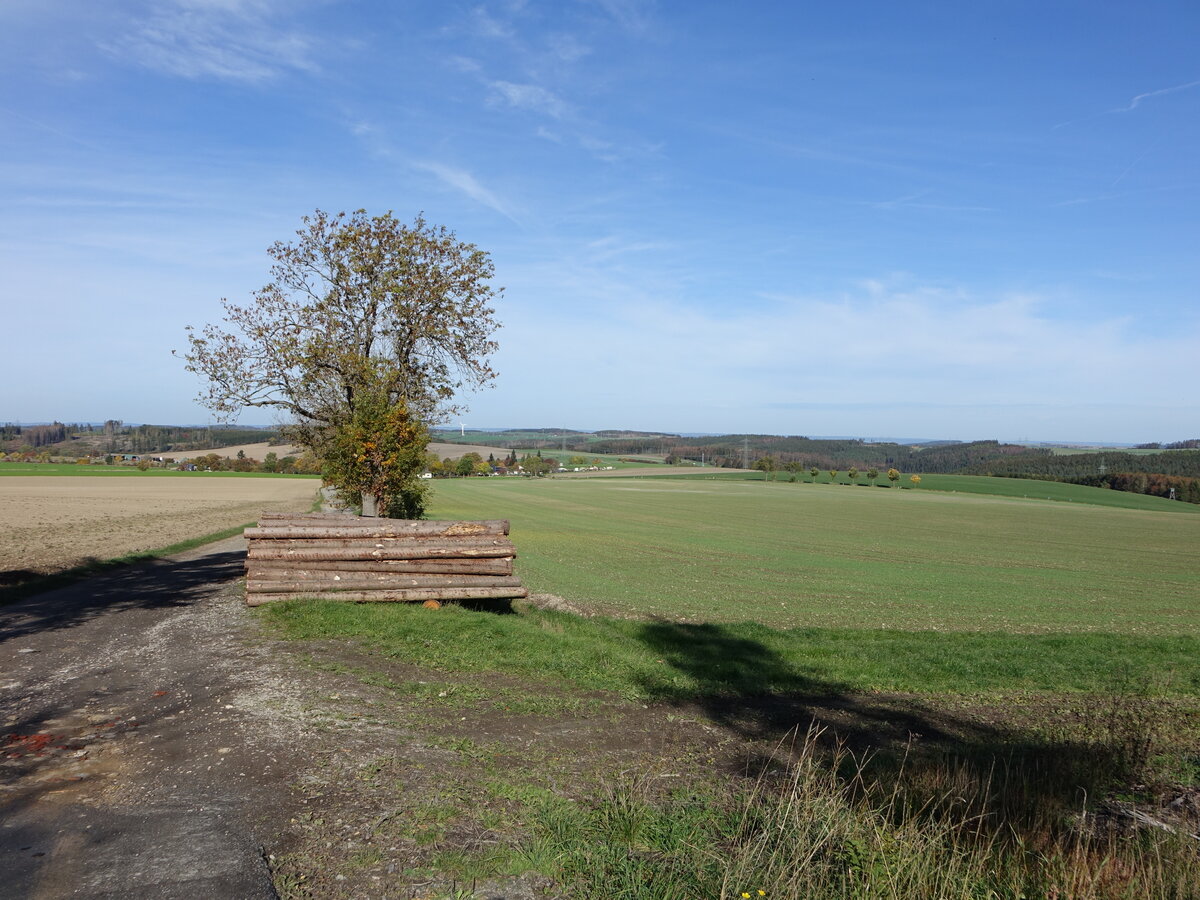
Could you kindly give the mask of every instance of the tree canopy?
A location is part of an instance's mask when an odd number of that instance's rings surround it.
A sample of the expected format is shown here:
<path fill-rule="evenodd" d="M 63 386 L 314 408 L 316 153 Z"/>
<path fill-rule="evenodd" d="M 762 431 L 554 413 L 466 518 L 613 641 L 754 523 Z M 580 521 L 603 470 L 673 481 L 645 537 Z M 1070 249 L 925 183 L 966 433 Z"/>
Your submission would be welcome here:
<path fill-rule="evenodd" d="M 319 210 L 305 218 L 294 243 L 277 242 L 270 248 L 272 280 L 242 306 L 223 299 L 224 324 L 188 330 L 187 369 L 208 379 L 199 401 L 226 419 L 249 407 L 276 409 L 292 420 L 285 428 L 293 440 L 318 452 L 327 462 L 326 474 L 344 493 L 367 492 L 386 506 L 420 472 L 429 424 L 464 411 L 454 398 L 462 389 L 484 388 L 496 377 L 488 358 L 498 347 L 492 336 L 498 327 L 491 304 L 503 291 L 492 286 L 494 266 L 488 254 L 418 215 L 411 225 L 401 223 L 390 213 L 370 217 L 365 210 L 331 215 Z"/>

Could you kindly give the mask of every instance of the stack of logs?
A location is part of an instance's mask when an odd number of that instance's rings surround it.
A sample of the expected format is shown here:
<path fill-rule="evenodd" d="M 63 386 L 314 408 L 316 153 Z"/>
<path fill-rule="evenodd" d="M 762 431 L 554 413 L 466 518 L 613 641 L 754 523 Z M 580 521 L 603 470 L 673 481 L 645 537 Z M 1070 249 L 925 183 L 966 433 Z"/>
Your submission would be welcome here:
<path fill-rule="evenodd" d="M 312 598 L 361 602 L 378 601 L 425 602 L 431 606 L 449 600 L 522 599 L 528 592 L 513 574 L 514 547 L 508 536 L 508 521 L 446 522 L 357 517 L 333 514 L 264 514 L 257 527 L 247 528 L 247 603 L 252 606 L 292 598 Z"/>

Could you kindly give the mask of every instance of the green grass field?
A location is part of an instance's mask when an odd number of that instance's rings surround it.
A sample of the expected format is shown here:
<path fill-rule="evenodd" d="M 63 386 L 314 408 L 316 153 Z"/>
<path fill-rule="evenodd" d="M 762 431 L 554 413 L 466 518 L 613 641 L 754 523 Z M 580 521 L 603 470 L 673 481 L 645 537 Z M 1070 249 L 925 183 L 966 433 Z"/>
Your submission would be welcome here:
<path fill-rule="evenodd" d="M 923 474 L 919 485 L 913 486 L 906 475 L 894 486 L 883 474 L 873 486 L 862 474 L 854 484 L 843 470 L 832 482 L 827 471 L 821 471 L 814 484 L 853 486 L 864 488 L 982 494 L 1001 497 L 1066 502 L 1134 509 L 1200 515 L 1200 505 L 1168 500 L 1163 498 L 1074 484 L 1028 479 L 963 475 Z M 673 475 L 657 475 L 649 468 L 643 477 L 676 478 L 740 482 L 765 480 L 762 473 L 732 472 L 715 469 L 704 470 L 695 474 Z M 796 487 L 814 483 L 807 472 L 797 477 L 797 482 L 789 482 L 790 473 L 778 472 L 773 482 Z"/>
<path fill-rule="evenodd" d="M 582 480 L 475 479 L 437 483 L 430 515 L 435 518 L 510 518 L 522 577 L 531 589 L 611 612 L 694 622 L 753 621 L 777 627 L 841 627 L 868 629 L 1200 635 L 1200 568 L 1195 559 L 1200 540 L 1200 516 L 912 489 L 907 491 L 744 481 L 615 478 Z"/>
<path fill-rule="evenodd" d="M 536 870 L 554 879 L 565 896 L 610 897 L 941 897 L 1195 897 L 1195 842 L 1149 829 L 1078 827 L 1113 798 L 1147 807 L 1200 785 L 1200 565 L 1200 517 L 1167 511 L 929 489 L 893 490 L 684 476 L 675 478 L 463 479 L 436 483 L 431 518 L 509 518 L 521 576 L 534 592 L 552 593 L 600 615 L 587 617 L 517 604 L 516 615 L 387 604 L 292 602 L 265 606 L 259 614 L 290 638 L 313 641 L 314 655 L 347 640 L 369 654 L 355 657 L 358 678 L 391 691 L 385 706 L 414 710 L 417 733 L 446 728 L 443 744 L 461 755 L 453 793 L 434 795 L 463 834 L 510 832 L 522 837 L 473 848 L 438 850 L 421 877 L 456 881 Z M 607 753 L 607 741 L 664 710 L 652 748 Z M 735 769 L 715 765 L 714 734 L 747 755 Z M 406 783 L 395 821 L 418 820 L 423 808 Z M 864 744 L 861 757 L 827 756 L 818 749 L 822 727 L 831 746 Z M 783 770 L 742 780 L 781 753 Z M 604 718 L 582 738 L 575 727 Z"/>
<path fill-rule="evenodd" d="M 319 475 L 305 475 L 250 472 L 194 472 L 153 468 L 142 471 L 133 466 L 82 465 L 59 463 L 14 463 L 0 462 L 0 475 L 49 476 L 102 476 L 125 477 L 187 477 L 212 478 L 217 477 L 266 478 L 319 478 Z"/>

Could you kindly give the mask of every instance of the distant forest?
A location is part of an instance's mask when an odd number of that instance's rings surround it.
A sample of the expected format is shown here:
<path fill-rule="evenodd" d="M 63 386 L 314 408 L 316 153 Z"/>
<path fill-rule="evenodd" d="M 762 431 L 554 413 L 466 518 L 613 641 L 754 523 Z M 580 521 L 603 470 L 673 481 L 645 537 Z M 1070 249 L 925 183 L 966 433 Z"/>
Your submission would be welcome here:
<path fill-rule="evenodd" d="M 9 423 L 0 426 L 0 448 L 10 452 L 48 448 L 59 455 L 70 456 L 87 455 L 94 452 L 142 453 L 173 452 L 232 446 L 240 444 L 280 441 L 278 430 L 234 427 L 190 427 L 147 425 L 127 425 L 119 420 L 109 420 L 102 424 L 68 424 L 57 422 L 46 425 L 21 425 Z"/>
<path fill-rule="evenodd" d="M 1140 447 L 1164 452 L 1136 453 L 1108 450 L 1089 453 L 1057 454 L 1050 448 L 1001 443 L 995 440 L 968 442 L 940 442 L 912 445 L 854 439 L 824 440 L 798 436 L 747 434 L 689 437 L 659 433 L 613 432 L 584 433 L 550 429 L 524 429 L 518 434 L 488 434 L 488 441 L 519 449 L 552 449 L 629 457 L 660 455 L 669 463 L 692 462 L 731 468 L 750 466 L 769 455 L 781 469 L 792 462 L 806 469 L 895 468 L 906 474 L 970 474 L 1061 481 L 1169 497 L 1173 488 L 1177 499 L 1200 503 L 1200 448 L 1200 438 Z M 446 435 L 444 439 L 478 441 L 481 435 Z"/>

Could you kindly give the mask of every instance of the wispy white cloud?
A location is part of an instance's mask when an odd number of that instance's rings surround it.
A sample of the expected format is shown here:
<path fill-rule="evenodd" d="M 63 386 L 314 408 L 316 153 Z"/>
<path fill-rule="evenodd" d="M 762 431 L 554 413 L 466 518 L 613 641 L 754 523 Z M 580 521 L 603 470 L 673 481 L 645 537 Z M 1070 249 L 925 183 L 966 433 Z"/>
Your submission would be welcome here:
<path fill-rule="evenodd" d="M 1165 88 L 1147 92 L 1137 95 L 1130 100 L 1128 105 L 1110 110 L 1109 112 L 1116 113 L 1129 112 L 1134 110 L 1145 100 L 1155 97 L 1181 91 L 1200 86 L 1200 80 L 1196 80 Z"/>
<path fill-rule="evenodd" d="M 868 203 L 872 208 L 880 210 L 911 209 L 951 212 L 995 212 L 994 208 L 985 206 L 937 203 L 924 201 L 923 198 L 929 195 L 930 191 L 919 191 L 888 200 Z"/>
<path fill-rule="evenodd" d="M 504 273 L 511 296 L 554 296 L 558 303 L 510 312 L 501 367 L 505 374 L 505 394 L 529 402 L 546 370 L 569 369 L 578 383 L 602 385 L 572 409 L 583 426 L 619 420 L 623 428 L 654 421 L 654 427 L 704 430 L 745 428 L 800 433 L 861 433 L 881 429 L 946 437 L 1082 435 L 1103 417 L 1080 412 L 1091 397 L 1131 413 L 1112 422 L 1117 431 L 1104 438 L 1136 433 L 1145 414 L 1135 410 L 1165 384 L 1181 383 L 1200 348 L 1196 319 L 1157 336 L 1131 316 L 1104 313 L 1063 327 L 1061 298 L 1051 293 L 983 293 L 965 286 L 921 284 L 909 275 L 868 279 L 841 292 L 817 295 L 747 293 L 718 308 L 690 301 L 687 282 L 652 281 L 635 266 L 640 248 L 614 237 L 595 240 L 569 261 Z M 816 402 L 832 405 L 838 415 L 771 416 L 765 410 Z M 676 391 L 646 392 L 645 385 L 687 384 L 686 395 Z M 505 419 L 501 397 L 492 414 L 490 400 L 476 415 Z M 923 404 L 929 415 L 912 417 L 910 403 Z M 628 255 L 619 266 L 608 256 L 609 249 Z"/>
<path fill-rule="evenodd" d="M 147 17 L 131 23 L 126 34 L 100 46 L 110 54 L 140 66 L 170 75 L 194 80 L 209 79 L 255 83 L 271 80 L 288 71 L 314 72 L 318 68 L 313 58 L 316 41 L 310 34 L 281 27 L 278 23 L 286 8 L 264 0 L 171 0 L 158 4 Z"/>
<path fill-rule="evenodd" d="M 623 29 L 633 35 L 644 36 L 650 32 L 652 20 L 651 11 L 653 7 L 652 3 L 647 0 L 592 0 L 599 7 Z"/>
<path fill-rule="evenodd" d="M 485 6 L 481 5 L 471 9 L 471 22 L 477 34 L 490 39 L 511 39 L 515 34 L 513 27 L 508 23 L 492 15 Z"/>
<path fill-rule="evenodd" d="M 550 36 L 547 40 L 548 45 L 552 53 L 560 62 L 569 63 L 575 62 L 591 53 L 591 48 L 585 45 L 572 35 L 568 34 L 559 34 Z"/>
<path fill-rule="evenodd" d="M 446 59 L 447 64 L 452 68 L 459 72 L 471 74 L 479 73 L 483 68 L 477 59 L 459 55 L 452 55 Z"/>
<path fill-rule="evenodd" d="M 510 210 L 508 205 L 504 202 L 492 191 L 483 185 L 468 171 L 432 161 L 414 161 L 412 164 L 416 169 L 430 173 L 447 185 L 479 203 L 501 214 L 516 224 L 520 224 Z"/>
<path fill-rule="evenodd" d="M 543 114 L 560 120 L 568 116 L 571 111 L 570 106 L 554 93 L 538 85 L 532 84 L 519 84 L 501 80 L 489 82 L 489 86 L 497 97 L 507 102 L 509 106 Z"/>
<path fill-rule="evenodd" d="M 1066 207 L 1113 200 L 1128 197 L 1167 192 L 1171 193 L 1196 189 L 1200 184 L 1193 182 L 1164 185 L 1143 189 L 1122 191 L 1091 196 L 1078 197 L 1049 204 L 1053 207 Z"/>
<path fill-rule="evenodd" d="M 101 151 L 100 147 L 94 143 L 81 138 L 39 120 L 33 118 L 11 109 L 0 107 L 0 114 L 11 116 L 37 128 L 70 142 L 94 151 Z"/>

